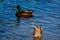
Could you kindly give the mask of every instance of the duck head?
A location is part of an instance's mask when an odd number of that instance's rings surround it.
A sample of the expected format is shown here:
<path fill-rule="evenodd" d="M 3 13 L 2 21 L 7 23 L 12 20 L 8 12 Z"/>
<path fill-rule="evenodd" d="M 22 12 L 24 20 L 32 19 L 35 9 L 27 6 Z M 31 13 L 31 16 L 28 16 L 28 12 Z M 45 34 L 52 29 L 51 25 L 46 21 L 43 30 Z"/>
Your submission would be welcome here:
<path fill-rule="evenodd" d="M 20 5 L 16 5 L 18 6 L 16 7 L 18 12 L 21 11 L 21 6 Z"/>

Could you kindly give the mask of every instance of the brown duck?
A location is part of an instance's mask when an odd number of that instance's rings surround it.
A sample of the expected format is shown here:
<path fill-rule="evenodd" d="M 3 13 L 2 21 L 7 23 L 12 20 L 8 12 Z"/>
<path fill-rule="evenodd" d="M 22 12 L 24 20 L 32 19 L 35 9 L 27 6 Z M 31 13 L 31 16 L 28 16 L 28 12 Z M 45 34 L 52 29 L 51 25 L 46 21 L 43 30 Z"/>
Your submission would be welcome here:
<path fill-rule="evenodd" d="M 16 14 L 17 17 L 21 17 L 28 18 L 34 16 L 32 15 L 34 11 L 32 10 L 21 10 L 20 6 L 18 4 L 17 8 L 18 10 Z"/>
<path fill-rule="evenodd" d="M 42 40 L 42 28 L 39 26 L 34 26 L 34 30 L 33 35 L 34 40 Z"/>

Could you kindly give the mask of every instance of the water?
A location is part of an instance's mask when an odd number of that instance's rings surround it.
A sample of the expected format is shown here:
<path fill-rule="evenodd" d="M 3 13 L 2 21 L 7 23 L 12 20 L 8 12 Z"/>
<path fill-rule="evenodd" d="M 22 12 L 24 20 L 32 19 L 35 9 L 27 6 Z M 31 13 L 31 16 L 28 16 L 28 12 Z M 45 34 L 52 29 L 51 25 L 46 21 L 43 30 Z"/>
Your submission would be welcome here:
<path fill-rule="evenodd" d="M 43 40 L 59 40 L 60 38 L 60 0 L 0 0 L 0 40 L 33 40 L 33 29 L 34 31 L 33 27 L 34 25 L 41 26 L 42 24 L 43 32 Z M 16 11 L 16 7 L 15 9 L 16 5 L 19 5 L 17 4 L 21 5 L 22 9 L 23 10 L 25 10 L 29 9 L 34 10 L 34 14 L 33 15 L 34 17 L 27 19 L 22 18 L 18 21 L 20 21 L 20 23 L 17 23 L 16 16 L 15 15 Z"/>

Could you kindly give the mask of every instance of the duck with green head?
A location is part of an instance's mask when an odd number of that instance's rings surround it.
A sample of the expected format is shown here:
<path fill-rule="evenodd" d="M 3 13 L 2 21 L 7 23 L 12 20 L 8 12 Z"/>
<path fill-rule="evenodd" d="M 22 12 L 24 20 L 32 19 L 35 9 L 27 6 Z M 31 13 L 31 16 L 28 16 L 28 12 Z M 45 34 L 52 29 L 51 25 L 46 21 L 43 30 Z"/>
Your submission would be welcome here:
<path fill-rule="evenodd" d="M 15 8 L 17 8 L 17 11 L 16 16 L 18 17 L 22 17 L 27 18 L 32 17 L 32 13 L 35 11 L 31 10 L 21 10 L 21 6 L 19 5 Z"/>

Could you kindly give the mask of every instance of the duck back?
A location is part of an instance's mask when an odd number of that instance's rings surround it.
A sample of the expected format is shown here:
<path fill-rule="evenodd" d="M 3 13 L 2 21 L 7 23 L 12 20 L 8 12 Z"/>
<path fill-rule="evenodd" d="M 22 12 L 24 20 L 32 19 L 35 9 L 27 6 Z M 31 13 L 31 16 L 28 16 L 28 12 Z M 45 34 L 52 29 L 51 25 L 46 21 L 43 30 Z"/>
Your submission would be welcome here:
<path fill-rule="evenodd" d="M 35 26 L 34 30 L 33 35 L 34 40 L 42 40 L 42 28 L 39 26 Z"/>

